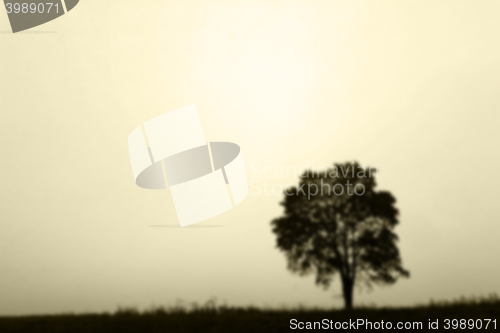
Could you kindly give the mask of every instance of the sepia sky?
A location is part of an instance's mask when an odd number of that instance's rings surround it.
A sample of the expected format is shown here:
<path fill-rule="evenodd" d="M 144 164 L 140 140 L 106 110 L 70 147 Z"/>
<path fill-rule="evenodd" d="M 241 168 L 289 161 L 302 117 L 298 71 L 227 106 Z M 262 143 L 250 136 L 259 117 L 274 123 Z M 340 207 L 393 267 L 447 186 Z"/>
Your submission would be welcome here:
<path fill-rule="evenodd" d="M 204 302 L 213 296 L 232 305 L 283 306 L 343 306 L 338 279 L 328 292 L 315 286 L 313 276 L 302 278 L 288 272 L 284 255 L 277 250 L 269 222 L 282 213 L 281 196 L 264 192 L 264 181 L 276 191 L 295 180 L 294 174 L 279 176 L 279 168 L 328 165 L 352 160 L 379 168 L 378 188 L 392 192 L 398 201 L 401 223 L 396 229 L 404 265 L 412 275 L 393 286 L 355 293 L 355 303 L 397 306 L 425 303 L 435 300 L 500 293 L 499 241 L 500 97 L 499 1 L 296 1 L 180 1 L 82 0 L 71 12 L 54 21 L 18 34 L 11 34 L 6 12 L 0 12 L 0 315 L 71 312 L 115 311 L 119 306 L 173 305 L 179 298 L 187 302 Z M 251 191 L 246 200 L 234 209 L 199 224 L 206 228 L 176 228 L 177 216 L 168 190 L 143 190 L 134 184 L 126 140 L 133 129 L 156 115 L 195 103 L 208 141 L 232 141 L 241 145 Z"/>

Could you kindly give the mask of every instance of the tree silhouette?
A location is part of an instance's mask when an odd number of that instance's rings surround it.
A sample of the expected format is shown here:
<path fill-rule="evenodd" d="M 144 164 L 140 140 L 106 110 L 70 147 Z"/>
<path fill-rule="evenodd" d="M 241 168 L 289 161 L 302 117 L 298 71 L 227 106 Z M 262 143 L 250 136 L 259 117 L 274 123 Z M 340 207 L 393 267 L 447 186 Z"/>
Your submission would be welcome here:
<path fill-rule="evenodd" d="M 364 169 L 357 163 L 348 162 L 318 171 L 305 170 L 300 176 L 298 184 L 285 190 L 284 207 L 284 216 L 274 219 L 271 224 L 277 237 L 277 247 L 286 254 L 289 270 L 301 275 L 316 273 L 316 284 L 328 288 L 334 276 L 339 273 L 342 287 L 342 292 L 346 308 L 352 308 L 354 286 L 363 283 L 369 286 L 376 284 L 394 284 L 399 277 L 409 277 L 409 272 L 402 267 L 399 251 L 396 245 L 397 237 L 393 230 L 398 223 L 398 211 L 394 206 L 396 199 L 387 191 L 375 191 L 375 174 L 377 170 L 373 168 Z"/>

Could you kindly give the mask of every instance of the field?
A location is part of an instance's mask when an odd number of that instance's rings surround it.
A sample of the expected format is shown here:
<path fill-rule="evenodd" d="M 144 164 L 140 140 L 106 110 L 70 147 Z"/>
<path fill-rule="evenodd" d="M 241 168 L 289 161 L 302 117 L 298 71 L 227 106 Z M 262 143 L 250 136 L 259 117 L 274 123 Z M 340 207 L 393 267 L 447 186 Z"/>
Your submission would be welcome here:
<path fill-rule="evenodd" d="M 442 302 L 408 308 L 358 308 L 349 311 L 345 310 L 289 309 L 285 310 L 230 307 L 209 302 L 202 306 L 176 306 L 168 308 L 156 308 L 140 312 L 133 309 L 121 309 L 111 314 L 67 314 L 44 316 L 0 317 L 0 333 L 19 332 L 48 332 L 52 333 L 67 332 L 75 333 L 86 332 L 118 332 L 122 333 L 133 332 L 147 333 L 152 332 L 276 332 L 298 331 L 302 327 L 307 331 L 311 331 L 316 321 L 316 327 L 334 331 L 377 331 L 390 330 L 394 332 L 403 331 L 452 331 L 462 329 L 478 331 L 477 327 L 481 324 L 483 331 L 488 322 L 488 330 L 498 330 L 500 323 L 500 299 L 494 296 L 477 300 L 471 299 L 464 299 L 451 302 Z M 361 325 L 354 330 L 352 325 L 347 329 L 335 329 L 335 323 L 346 326 L 358 321 Z M 395 328 L 399 321 L 412 329 L 401 329 Z M 437 325 L 438 329 L 428 330 L 429 320 Z M 293 324 L 296 329 L 291 329 L 291 319 L 296 319 Z M 393 325 L 391 329 L 387 328 L 389 322 Z M 366 323 L 371 322 L 371 329 Z M 417 323 L 422 323 L 421 329 Z"/>

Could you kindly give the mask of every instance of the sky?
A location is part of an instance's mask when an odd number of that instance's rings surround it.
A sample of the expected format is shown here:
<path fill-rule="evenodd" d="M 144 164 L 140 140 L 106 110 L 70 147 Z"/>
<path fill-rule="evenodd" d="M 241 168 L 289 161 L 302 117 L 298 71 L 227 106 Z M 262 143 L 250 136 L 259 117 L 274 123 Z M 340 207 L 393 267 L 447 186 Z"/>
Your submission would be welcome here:
<path fill-rule="evenodd" d="M 280 188 L 297 181 L 295 174 L 276 175 L 281 168 L 320 167 L 353 160 L 379 168 L 378 189 L 390 191 L 396 198 L 401 220 L 396 230 L 404 266 L 412 275 L 391 286 L 355 292 L 355 304 L 386 306 L 411 305 L 500 292 L 500 268 L 494 256 L 500 251 L 498 198 L 500 157 L 498 152 L 500 113 L 499 1 L 348 1 L 312 0 L 278 1 L 183 1 L 82 0 L 71 12 L 49 23 L 12 35 L 5 11 L 0 16 L 0 315 L 114 311 L 121 305 L 144 309 L 154 305 L 172 305 L 178 300 L 202 303 L 213 297 L 232 305 L 341 307 L 343 303 L 338 280 L 326 291 L 314 286 L 314 276 L 300 277 L 287 271 L 285 256 L 277 250 L 269 221 L 282 215 Z M 144 122 L 163 113 L 195 103 L 207 140 L 239 143 L 248 173 L 249 195 L 239 206 L 199 224 L 217 228 L 172 228 L 179 223 L 169 190 L 143 190 L 134 184 L 127 144 L 129 132 Z M 276 191 L 265 194 L 265 182 Z"/>

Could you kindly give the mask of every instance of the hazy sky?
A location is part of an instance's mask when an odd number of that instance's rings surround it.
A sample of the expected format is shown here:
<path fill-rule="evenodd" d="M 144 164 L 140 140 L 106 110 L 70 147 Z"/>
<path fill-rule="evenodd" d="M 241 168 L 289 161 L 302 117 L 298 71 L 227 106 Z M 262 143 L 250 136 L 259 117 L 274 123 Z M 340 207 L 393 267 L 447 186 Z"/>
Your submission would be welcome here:
<path fill-rule="evenodd" d="M 214 296 L 235 305 L 279 305 L 342 306 L 338 282 L 325 292 L 313 284 L 313 277 L 301 278 L 288 272 L 284 255 L 277 250 L 269 222 L 281 214 L 281 195 L 254 195 L 266 181 L 277 188 L 296 179 L 259 176 L 254 169 L 273 171 L 282 167 L 319 166 L 354 160 L 379 167 L 378 188 L 391 191 L 397 198 L 401 224 L 396 228 L 404 266 L 411 271 L 411 278 L 390 287 L 354 295 L 356 304 L 406 305 L 500 291 L 499 239 L 500 97 L 499 1 L 235 1 L 180 1 L 83 0 L 71 12 L 54 21 L 19 34 L 11 35 L 7 15 L 0 11 L 0 314 L 113 311 L 120 305 L 144 308 L 156 304 L 172 304 L 178 299 L 203 302 Z M 145 190 L 134 185 L 126 138 L 135 127 L 162 113 L 195 103 L 208 141 L 233 141 L 241 146 L 248 173 L 251 194 L 236 208 L 200 224 L 224 226 L 216 228 L 170 228 L 150 226 L 178 224 L 169 191 Z"/>

